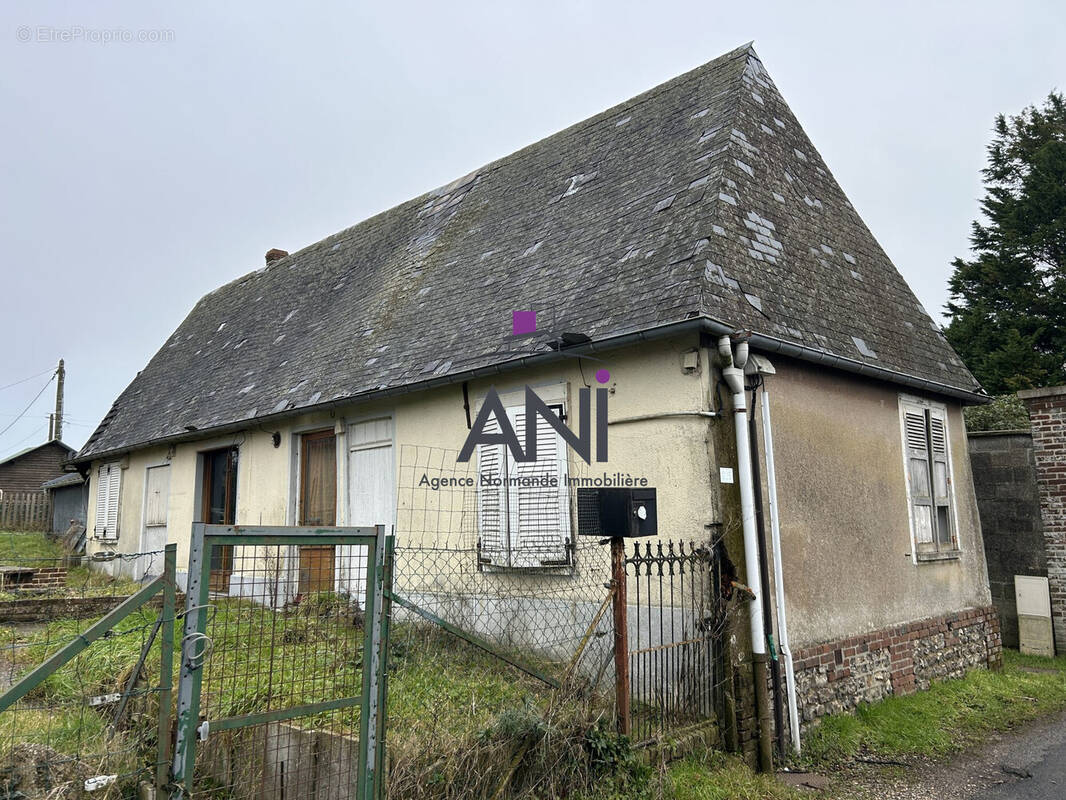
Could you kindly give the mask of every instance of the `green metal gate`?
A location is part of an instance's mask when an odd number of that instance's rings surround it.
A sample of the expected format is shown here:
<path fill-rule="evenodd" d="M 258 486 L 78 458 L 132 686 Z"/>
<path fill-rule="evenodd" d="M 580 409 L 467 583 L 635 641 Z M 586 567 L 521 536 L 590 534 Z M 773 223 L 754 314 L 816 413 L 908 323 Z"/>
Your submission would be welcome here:
<path fill-rule="evenodd" d="M 171 797 L 254 798 L 285 800 L 375 800 L 383 795 L 385 676 L 393 543 L 383 527 L 335 528 L 219 526 L 193 525 L 180 673 Z"/>

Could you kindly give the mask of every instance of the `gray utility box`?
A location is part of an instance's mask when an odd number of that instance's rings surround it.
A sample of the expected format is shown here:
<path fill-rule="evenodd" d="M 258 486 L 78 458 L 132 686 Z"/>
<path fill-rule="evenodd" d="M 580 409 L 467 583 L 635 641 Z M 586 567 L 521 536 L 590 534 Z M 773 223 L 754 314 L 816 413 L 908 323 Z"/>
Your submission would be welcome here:
<path fill-rule="evenodd" d="M 657 534 L 657 500 L 655 487 L 629 489 L 625 488 L 578 488 L 577 493 L 578 517 L 578 535 L 604 538 L 612 537 L 636 537 L 653 536 Z"/>
<path fill-rule="evenodd" d="M 1019 632 L 1019 648 L 1022 653 L 1052 657 L 1054 654 L 1054 643 L 1048 578 L 1044 577 L 1015 575 L 1016 598 Z"/>

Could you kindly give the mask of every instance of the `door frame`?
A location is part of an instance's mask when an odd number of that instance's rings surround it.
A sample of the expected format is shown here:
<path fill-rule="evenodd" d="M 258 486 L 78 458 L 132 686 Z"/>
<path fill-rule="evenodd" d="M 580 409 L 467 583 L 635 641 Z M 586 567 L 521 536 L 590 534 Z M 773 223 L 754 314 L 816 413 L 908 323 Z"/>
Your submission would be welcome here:
<path fill-rule="evenodd" d="M 340 494 L 340 475 L 337 469 L 338 436 L 335 423 L 300 431 L 295 434 L 298 445 L 296 457 L 298 466 L 296 484 L 295 524 L 306 527 L 303 517 L 303 505 L 305 490 L 305 481 L 307 473 L 307 451 L 304 446 L 304 441 L 308 439 L 323 439 L 332 438 L 334 449 L 333 467 L 334 475 L 334 523 L 337 519 L 337 510 Z M 304 590 L 303 579 L 303 551 L 313 550 L 330 551 L 328 572 L 330 586 L 326 591 L 336 590 L 336 574 L 337 562 L 335 545 L 301 545 L 296 549 L 295 556 L 297 571 L 297 593 L 302 594 Z M 320 588 L 312 588 L 309 581 L 307 592 L 324 591 Z M 318 567 L 317 571 L 321 577 L 322 570 Z"/>
<path fill-rule="evenodd" d="M 237 466 L 234 474 L 232 491 L 233 497 L 234 520 L 222 524 L 236 525 L 236 521 L 239 497 L 239 475 L 242 458 L 240 445 L 235 443 L 222 443 L 197 451 L 197 489 L 199 493 L 197 514 L 203 524 L 210 524 L 210 490 L 207 485 L 212 476 L 208 455 L 224 450 L 231 454 L 235 450 L 237 454 L 236 462 Z M 232 571 L 234 553 L 232 545 L 222 545 L 221 560 L 224 565 L 228 556 L 230 568 L 221 567 L 218 571 L 222 574 L 223 589 L 220 589 L 212 582 L 212 591 L 228 592 L 228 579 Z M 207 560 L 210 561 L 210 553 Z"/>
<path fill-rule="evenodd" d="M 149 527 L 162 527 L 167 530 L 167 540 L 164 545 L 169 542 L 170 498 L 170 488 L 172 472 L 167 473 L 166 519 L 162 526 L 157 525 L 149 526 L 147 522 L 147 508 L 149 484 L 149 474 L 151 470 L 163 467 L 172 468 L 172 462 L 167 459 L 157 462 L 146 463 L 144 471 L 142 507 L 138 550 L 142 553 L 148 552 L 147 532 Z"/>

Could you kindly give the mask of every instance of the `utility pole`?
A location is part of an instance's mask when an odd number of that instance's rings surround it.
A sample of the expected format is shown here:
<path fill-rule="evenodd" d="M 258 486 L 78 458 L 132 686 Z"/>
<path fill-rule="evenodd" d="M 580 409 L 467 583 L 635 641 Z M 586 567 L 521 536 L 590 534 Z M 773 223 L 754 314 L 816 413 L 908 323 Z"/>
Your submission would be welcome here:
<path fill-rule="evenodd" d="M 65 371 L 64 360 L 60 359 L 58 364 L 57 373 L 57 380 L 56 399 L 54 417 L 54 425 L 51 439 L 60 441 L 62 437 L 63 411 L 64 393 Z"/>

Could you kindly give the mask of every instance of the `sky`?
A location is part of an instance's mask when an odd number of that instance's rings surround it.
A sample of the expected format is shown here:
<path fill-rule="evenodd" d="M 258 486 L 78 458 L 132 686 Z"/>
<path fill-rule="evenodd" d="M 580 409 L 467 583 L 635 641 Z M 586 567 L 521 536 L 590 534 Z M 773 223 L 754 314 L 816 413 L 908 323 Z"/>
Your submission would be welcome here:
<path fill-rule="evenodd" d="M 884 3 L 764 2 L 513 2 L 279 3 L 24 2 L 7 0 L 0 9 L 0 248 L 0 322 L 5 332 L 0 361 L 0 458 L 44 440 L 55 391 L 47 376 L 61 357 L 67 368 L 65 442 L 79 447 L 121 392 L 205 292 L 261 266 L 267 249 L 298 249 L 627 99 L 752 39 L 761 59 L 845 192 L 931 314 L 940 319 L 953 258 L 967 255 L 970 224 L 979 213 L 980 174 L 995 115 L 1015 113 L 1066 86 L 1066 6 L 1059 2 Z"/>

